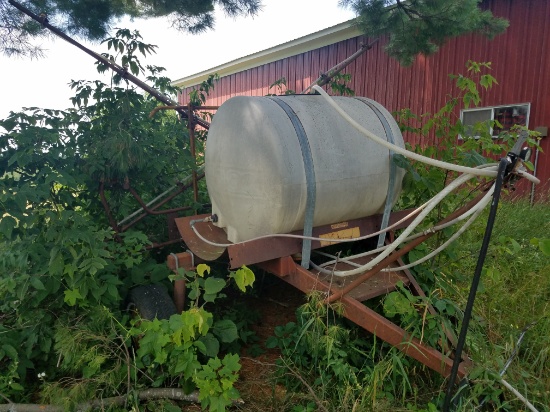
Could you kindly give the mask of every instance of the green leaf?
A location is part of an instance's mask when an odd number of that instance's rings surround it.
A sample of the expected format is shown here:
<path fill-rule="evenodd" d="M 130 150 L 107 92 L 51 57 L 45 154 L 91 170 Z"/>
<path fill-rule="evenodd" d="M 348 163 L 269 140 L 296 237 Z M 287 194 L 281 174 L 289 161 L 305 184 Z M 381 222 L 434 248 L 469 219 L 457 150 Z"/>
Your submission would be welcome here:
<path fill-rule="evenodd" d="M 50 252 L 49 271 L 51 275 L 60 275 L 63 273 L 64 265 L 64 260 L 61 252 L 58 247 L 53 247 Z"/>
<path fill-rule="evenodd" d="M 42 281 L 37 277 L 31 276 L 30 280 L 30 284 L 37 290 L 45 290 L 45 287 Z"/>
<path fill-rule="evenodd" d="M 216 294 L 220 292 L 226 285 L 226 281 L 220 278 L 216 278 L 210 277 L 205 280 L 204 288 L 205 294 Z"/>
<path fill-rule="evenodd" d="M 92 257 L 88 259 L 84 259 L 79 267 L 81 270 L 89 272 L 92 276 L 100 270 L 104 268 L 107 263 L 104 259 L 97 257 Z"/>
<path fill-rule="evenodd" d="M 455 315 L 456 311 L 455 307 L 452 303 L 448 303 L 447 306 L 446 311 L 448 315 L 453 316 Z"/>
<path fill-rule="evenodd" d="M 16 382 L 11 382 L 9 385 L 11 389 L 15 390 L 16 391 L 23 391 L 24 389 L 24 387 L 18 383 Z"/>
<path fill-rule="evenodd" d="M 199 264 L 197 267 L 196 271 L 197 273 L 200 277 L 204 277 L 205 272 L 206 273 L 210 274 L 211 269 L 210 268 L 208 265 L 204 264 Z"/>
<path fill-rule="evenodd" d="M 445 310 L 447 306 L 446 302 L 443 300 L 437 300 L 434 304 L 434 306 L 438 309 L 440 313 L 443 313 Z"/>
<path fill-rule="evenodd" d="M 540 249 L 545 255 L 550 256 L 550 239 L 539 239 L 539 247 Z"/>
<path fill-rule="evenodd" d="M 478 153 L 478 152 L 472 150 L 465 152 L 461 153 L 461 157 L 462 157 L 466 166 L 472 166 L 472 167 L 481 165 L 487 163 L 487 159 Z"/>
<path fill-rule="evenodd" d="M 107 291 L 110 296 L 115 300 L 117 300 L 120 298 L 117 287 L 114 284 L 110 283 L 109 285 L 108 283 Z"/>
<path fill-rule="evenodd" d="M 203 296 L 204 301 L 207 302 L 213 302 L 218 298 L 218 294 L 216 293 L 212 294 L 204 293 Z"/>
<path fill-rule="evenodd" d="M 195 351 L 189 350 L 174 352 L 173 350 L 171 359 L 174 359 L 174 356 L 177 360 L 173 368 L 173 374 L 179 374 L 183 373 L 184 375 L 188 376 L 193 373 L 196 368 L 198 363 Z M 173 361 L 171 360 L 171 364 L 173 365 Z M 178 355 L 174 355 L 175 352 Z"/>
<path fill-rule="evenodd" d="M 150 274 L 151 282 L 156 283 L 158 283 L 165 279 L 169 273 L 165 264 L 159 265 L 161 264 L 157 265 L 152 269 Z"/>
<path fill-rule="evenodd" d="M 77 267 L 77 266 L 72 263 L 68 263 L 70 264 L 65 265 L 63 272 L 65 274 L 69 275 L 69 276 L 72 280 L 74 277 L 74 275 L 78 268 Z"/>
<path fill-rule="evenodd" d="M 163 405 L 163 410 L 167 412 L 181 412 L 181 408 L 167 402 L 164 402 Z"/>
<path fill-rule="evenodd" d="M 238 371 L 242 368 L 239 362 L 240 358 L 238 354 L 226 354 L 222 360 L 222 364 L 228 368 L 230 370 L 234 372 Z"/>
<path fill-rule="evenodd" d="M 139 69 L 138 64 L 134 61 L 133 60 L 129 62 L 131 71 L 134 75 L 138 75 L 139 73 Z"/>
<path fill-rule="evenodd" d="M 7 239 L 11 239 L 12 232 L 15 227 L 17 226 L 17 222 L 13 217 L 9 216 L 5 216 L 0 219 L 0 233 Z"/>
<path fill-rule="evenodd" d="M 219 337 L 221 341 L 225 343 L 229 343 L 235 341 L 238 337 L 238 331 L 236 326 L 234 322 L 226 319 L 227 320 L 221 320 L 215 323 L 212 329 L 215 335 Z"/>
<path fill-rule="evenodd" d="M 514 239 L 511 238 L 509 239 L 510 243 L 513 253 L 518 253 L 521 249 L 521 247 L 519 243 Z"/>
<path fill-rule="evenodd" d="M 189 292 L 188 296 L 189 298 L 189 299 L 193 300 L 197 299 L 200 295 L 200 290 L 197 288 L 192 288 Z"/>
<path fill-rule="evenodd" d="M 76 303 L 76 301 L 83 298 L 78 289 L 69 289 L 64 291 L 64 296 L 65 294 L 64 301 L 70 306 L 74 306 Z"/>
<path fill-rule="evenodd" d="M 278 347 L 278 342 L 279 342 L 278 338 L 274 336 L 269 336 L 265 343 L 266 348 L 271 349 Z"/>
<path fill-rule="evenodd" d="M 230 275 L 235 281 L 239 289 L 243 292 L 245 292 L 247 286 L 252 286 L 255 280 L 255 276 L 253 272 L 247 267 L 243 265 L 240 269 Z"/>
<path fill-rule="evenodd" d="M 12 359 L 13 360 L 17 360 L 18 358 L 17 350 L 11 345 L 7 344 L 3 344 L 5 345 L 2 345 L 2 349 L 8 357 Z"/>
<path fill-rule="evenodd" d="M 11 166 L 17 161 L 20 154 L 20 152 L 18 152 L 13 155 L 13 157 L 12 155 L 8 161 L 8 166 Z"/>
<path fill-rule="evenodd" d="M 82 368 L 82 374 L 84 378 L 88 379 L 95 375 L 98 369 L 98 366 L 94 366 L 86 365 Z"/>
<path fill-rule="evenodd" d="M 218 339 L 214 337 L 211 333 L 208 333 L 204 336 L 200 337 L 198 341 L 204 345 L 204 353 L 203 348 L 199 348 L 203 354 L 209 357 L 215 357 L 219 354 L 220 345 Z"/>
<path fill-rule="evenodd" d="M 399 292 L 392 292 L 385 297 L 383 306 L 384 312 L 387 316 L 392 317 L 396 315 L 403 315 L 413 313 L 414 309 L 408 299 Z"/>

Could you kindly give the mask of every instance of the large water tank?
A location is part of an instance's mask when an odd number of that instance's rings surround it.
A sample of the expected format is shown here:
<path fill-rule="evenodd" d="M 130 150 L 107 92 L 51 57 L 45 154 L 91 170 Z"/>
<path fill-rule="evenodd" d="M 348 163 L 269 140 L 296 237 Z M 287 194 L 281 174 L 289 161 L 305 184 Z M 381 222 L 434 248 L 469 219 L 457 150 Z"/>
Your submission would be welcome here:
<path fill-rule="evenodd" d="M 372 215 L 383 211 L 387 196 L 390 171 L 390 152 L 361 134 L 335 112 L 320 95 L 292 95 L 274 97 L 250 97 L 240 96 L 229 99 L 217 110 L 209 130 L 205 153 L 206 181 L 212 204 L 212 213 L 219 217 L 216 225 L 225 229 L 231 242 L 239 242 L 263 235 L 289 232 L 303 228 L 307 201 L 307 173 L 314 176 L 315 192 L 314 227 Z M 403 139 L 397 124 L 389 112 L 379 104 L 367 98 L 334 97 L 337 103 L 354 119 L 371 132 L 402 147 Z M 393 200 L 401 189 L 402 169 L 397 168 Z M 308 156 L 313 165 L 308 165 Z"/>

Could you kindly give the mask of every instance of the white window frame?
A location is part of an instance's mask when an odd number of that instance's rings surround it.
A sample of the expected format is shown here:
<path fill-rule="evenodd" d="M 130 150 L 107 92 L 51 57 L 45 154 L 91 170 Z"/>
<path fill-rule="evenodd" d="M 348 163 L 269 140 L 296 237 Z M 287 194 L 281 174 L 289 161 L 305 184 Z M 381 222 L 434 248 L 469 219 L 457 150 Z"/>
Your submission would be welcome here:
<path fill-rule="evenodd" d="M 491 121 L 495 120 L 494 118 L 495 114 L 495 110 L 498 109 L 516 106 L 527 106 L 527 110 L 526 117 L 525 126 L 529 128 L 529 119 L 530 115 L 531 103 L 526 102 L 524 103 L 512 104 L 508 104 L 492 106 L 478 107 L 470 109 L 461 109 L 460 115 L 460 119 L 463 125 L 464 123 L 464 113 L 469 113 L 479 111 L 484 111 L 491 110 L 491 115 L 490 119 L 485 119 Z M 493 128 L 491 127 L 489 131 L 494 139 L 498 138 L 498 135 L 493 135 Z M 479 136 L 472 136 L 478 140 Z M 463 136 L 459 136 L 460 139 L 463 139 Z"/>

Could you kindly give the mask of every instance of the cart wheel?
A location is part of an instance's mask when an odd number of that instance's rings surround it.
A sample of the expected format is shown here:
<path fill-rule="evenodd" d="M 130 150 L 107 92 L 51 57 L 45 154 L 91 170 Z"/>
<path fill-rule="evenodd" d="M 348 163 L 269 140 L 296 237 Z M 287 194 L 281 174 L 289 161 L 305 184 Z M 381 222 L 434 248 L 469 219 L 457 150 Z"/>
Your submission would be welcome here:
<path fill-rule="evenodd" d="M 152 284 L 148 285 L 137 286 L 129 291 L 129 303 L 128 308 L 136 311 L 142 318 L 147 320 L 160 319 L 168 319 L 172 315 L 176 313 L 176 308 L 165 287 L 159 284 Z"/>

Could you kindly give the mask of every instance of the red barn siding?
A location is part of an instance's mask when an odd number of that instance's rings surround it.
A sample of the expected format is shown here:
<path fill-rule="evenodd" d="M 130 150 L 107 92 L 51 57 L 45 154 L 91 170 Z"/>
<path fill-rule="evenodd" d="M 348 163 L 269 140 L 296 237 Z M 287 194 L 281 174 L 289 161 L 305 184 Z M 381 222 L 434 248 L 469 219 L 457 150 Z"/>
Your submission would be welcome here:
<path fill-rule="evenodd" d="M 487 0 L 483 4 L 496 15 L 510 20 L 508 31 L 491 41 L 479 35 L 470 35 L 451 40 L 431 57 L 419 56 L 411 67 L 402 67 L 384 53 L 384 42 L 380 41 L 343 71 L 352 75 L 351 87 L 357 95 L 371 98 L 379 102 L 391 111 L 409 108 L 416 113 L 434 112 L 444 104 L 448 94 L 457 93 L 448 73 L 465 73 L 465 65 L 468 60 L 492 62 L 492 74 L 500 84 L 489 91 L 482 91 L 482 106 L 491 106 L 521 103 L 531 103 L 529 127 L 550 126 L 550 39 L 550 0 Z M 287 81 L 287 88 L 299 93 L 318 77 L 321 71 L 325 71 L 355 52 L 367 39 L 363 37 L 357 37 L 221 78 L 208 98 L 207 105 L 219 105 L 234 95 L 264 95 L 278 92 L 268 87 L 283 76 Z M 547 197 L 550 187 L 550 163 L 547 156 L 550 151 L 550 137 L 543 140 L 541 145 L 544 151 L 540 156 L 537 174 L 543 183 L 537 190 L 537 194 Z M 411 143 L 430 144 L 429 140 L 416 136 L 405 136 Z M 188 89 L 180 97 L 181 104 L 187 104 Z M 524 183 L 521 188 L 525 191 L 529 186 Z"/>

